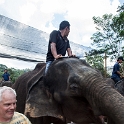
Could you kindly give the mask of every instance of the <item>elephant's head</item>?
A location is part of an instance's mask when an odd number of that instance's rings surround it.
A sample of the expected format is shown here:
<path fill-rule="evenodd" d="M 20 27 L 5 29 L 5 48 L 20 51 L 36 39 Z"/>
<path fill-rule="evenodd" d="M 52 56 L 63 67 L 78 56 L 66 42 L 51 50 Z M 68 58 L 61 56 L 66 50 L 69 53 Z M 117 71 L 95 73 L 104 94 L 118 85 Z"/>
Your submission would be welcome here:
<path fill-rule="evenodd" d="M 52 116 L 60 118 L 63 116 L 72 121 L 78 123 L 91 123 L 95 122 L 97 124 L 102 124 L 98 118 L 101 115 L 107 116 L 110 120 L 112 124 L 123 124 L 124 122 L 124 97 L 120 94 L 113 88 L 107 84 L 101 74 L 97 71 L 88 65 L 85 61 L 75 58 L 65 58 L 63 59 L 57 60 L 53 62 L 49 69 L 47 74 L 46 77 L 39 81 L 31 90 L 28 97 L 26 107 L 26 113 L 28 113 L 33 117 L 44 116 L 49 115 L 47 116 Z"/>

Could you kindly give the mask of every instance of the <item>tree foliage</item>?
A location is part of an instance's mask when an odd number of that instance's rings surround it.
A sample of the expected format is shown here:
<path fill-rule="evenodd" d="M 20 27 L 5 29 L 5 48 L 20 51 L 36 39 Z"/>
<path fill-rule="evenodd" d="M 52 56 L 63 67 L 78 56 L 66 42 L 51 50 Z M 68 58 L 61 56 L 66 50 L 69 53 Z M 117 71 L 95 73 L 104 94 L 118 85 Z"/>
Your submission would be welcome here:
<path fill-rule="evenodd" d="M 106 14 L 101 17 L 95 17 L 94 15 L 93 20 L 96 25 L 96 31 L 97 29 L 96 34 L 95 32 L 91 38 L 93 41 L 92 45 L 96 46 L 96 47 L 100 53 L 101 50 L 102 52 L 107 54 L 107 55 L 111 56 L 112 59 L 118 57 L 116 56 L 120 56 L 121 52 L 122 52 L 120 47 L 122 43 L 122 39 L 124 38 L 120 37 L 119 33 L 114 31 L 112 26 L 113 22 L 112 23 L 114 16 L 111 14 Z"/>
<path fill-rule="evenodd" d="M 94 50 L 92 50 L 90 54 L 90 51 L 89 53 L 85 53 L 86 55 L 86 59 L 89 64 L 95 69 L 99 70 L 104 77 L 108 77 L 111 76 L 107 73 L 105 68 L 104 67 L 104 56 L 100 54 L 99 53 L 98 51 Z M 91 55 L 93 51 L 94 52 L 96 53 L 92 55 Z"/>
<path fill-rule="evenodd" d="M 90 65 L 95 68 L 97 69 L 101 69 L 100 70 L 104 68 L 103 66 L 104 62 L 103 57 L 97 54 L 93 56 L 88 56 L 88 55 L 87 53 L 87 58 L 86 58 Z"/>
<path fill-rule="evenodd" d="M 124 4 L 121 6 L 119 6 L 117 12 L 118 12 L 120 13 L 113 18 L 113 22 L 112 26 L 113 30 L 119 34 L 120 36 L 124 38 Z"/>

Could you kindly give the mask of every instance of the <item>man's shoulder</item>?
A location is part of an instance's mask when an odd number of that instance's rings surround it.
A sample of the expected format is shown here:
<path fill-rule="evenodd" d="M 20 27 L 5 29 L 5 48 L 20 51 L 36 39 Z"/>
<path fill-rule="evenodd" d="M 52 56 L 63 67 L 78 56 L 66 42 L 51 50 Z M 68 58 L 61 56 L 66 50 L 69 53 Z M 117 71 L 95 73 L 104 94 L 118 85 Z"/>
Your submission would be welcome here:
<path fill-rule="evenodd" d="M 121 65 L 117 62 L 116 61 L 115 66 L 119 66 Z"/>
<path fill-rule="evenodd" d="M 60 33 L 61 32 L 57 30 L 53 30 L 51 33 L 52 35 L 55 34 L 56 34 L 56 35 Z"/>
<path fill-rule="evenodd" d="M 19 116 L 26 117 L 24 114 L 18 112 L 14 112 L 14 116 L 15 118 Z"/>
<path fill-rule="evenodd" d="M 19 118 L 18 119 L 20 118 L 21 119 L 27 119 L 27 117 L 23 114 L 18 112 L 14 112 L 14 114 L 13 118 L 15 119 Z"/>
<path fill-rule="evenodd" d="M 30 122 L 28 118 L 23 114 L 18 112 L 14 112 L 14 115 L 12 119 L 11 123 L 16 123 L 20 122 L 18 123 L 23 122 L 29 122 L 29 124 L 30 124 Z"/>

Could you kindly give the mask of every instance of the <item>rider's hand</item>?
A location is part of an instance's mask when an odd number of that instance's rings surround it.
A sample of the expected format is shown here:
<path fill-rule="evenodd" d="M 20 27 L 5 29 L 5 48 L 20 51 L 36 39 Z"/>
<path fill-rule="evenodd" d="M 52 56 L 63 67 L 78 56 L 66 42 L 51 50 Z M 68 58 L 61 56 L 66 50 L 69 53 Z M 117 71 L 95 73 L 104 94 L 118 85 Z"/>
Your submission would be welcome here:
<path fill-rule="evenodd" d="M 75 57 L 77 56 L 73 54 L 68 57 Z"/>
<path fill-rule="evenodd" d="M 124 75 L 122 75 L 121 78 L 124 78 Z"/>
<path fill-rule="evenodd" d="M 62 58 L 62 55 L 61 54 L 57 54 L 59 55 L 55 56 L 55 60 L 56 59 Z"/>
<path fill-rule="evenodd" d="M 124 75 L 122 74 L 121 73 L 120 78 L 124 78 Z"/>
<path fill-rule="evenodd" d="M 72 57 L 76 57 L 76 55 L 74 54 L 71 55 Z"/>

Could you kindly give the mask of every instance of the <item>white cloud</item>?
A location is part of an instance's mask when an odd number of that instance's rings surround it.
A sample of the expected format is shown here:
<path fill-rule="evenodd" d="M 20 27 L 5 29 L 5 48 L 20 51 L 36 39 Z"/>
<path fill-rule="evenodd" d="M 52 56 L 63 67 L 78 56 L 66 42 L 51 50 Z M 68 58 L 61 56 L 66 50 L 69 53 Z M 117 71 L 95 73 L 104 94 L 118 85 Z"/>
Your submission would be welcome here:
<path fill-rule="evenodd" d="M 5 0 L 0 0 L 0 4 L 3 4 Z"/>
<path fill-rule="evenodd" d="M 21 19 L 20 17 L 21 20 L 20 21 L 26 24 L 28 24 L 29 20 L 30 22 L 30 17 L 35 14 L 34 13 L 36 10 L 36 6 L 35 6 L 31 3 L 27 2 L 29 3 L 27 3 L 21 7 L 20 8 Z"/>
<path fill-rule="evenodd" d="M 39 0 L 26 0 L 33 3 L 38 3 Z"/>

